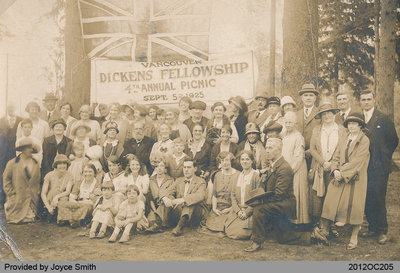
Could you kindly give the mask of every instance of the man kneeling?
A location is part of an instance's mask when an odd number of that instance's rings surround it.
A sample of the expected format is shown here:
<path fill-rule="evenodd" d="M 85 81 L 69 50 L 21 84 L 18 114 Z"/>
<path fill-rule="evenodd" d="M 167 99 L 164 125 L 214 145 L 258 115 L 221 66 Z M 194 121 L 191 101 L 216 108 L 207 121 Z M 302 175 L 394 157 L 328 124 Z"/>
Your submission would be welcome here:
<path fill-rule="evenodd" d="M 195 169 L 193 163 L 193 159 L 186 158 L 183 163 L 183 169 L 184 177 L 177 178 L 177 179 L 171 187 L 170 195 L 175 196 L 172 200 L 168 197 L 164 197 L 163 200 L 165 206 L 173 208 L 169 214 L 169 222 L 178 222 L 177 226 L 172 230 L 173 235 L 178 236 L 182 235 L 182 230 L 184 226 L 190 224 L 193 226 L 200 224 L 205 214 L 205 204 L 204 202 L 206 190 L 206 182 L 201 178 L 194 175 Z"/>
<path fill-rule="evenodd" d="M 248 252 L 253 252 L 261 249 L 262 245 L 265 240 L 266 230 L 271 230 L 271 226 L 276 230 L 278 242 L 284 244 L 310 245 L 312 243 L 319 243 L 328 244 L 326 238 L 320 234 L 317 227 L 312 232 L 302 231 L 294 231 L 294 225 L 288 220 L 296 217 L 296 200 L 293 191 L 293 171 L 289 165 L 282 156 L 282 143 L 281 139 L 275 138 L 269 138 L 265 146 L 269 167 L 263 178 L 261 185 L 264 189 L 263 199 L 258 202 L 262 203 L 254 207 L 253 215 L 252 236 L 251 235 L 252 244 L 244 250 Z M 259 188 L 254 191 L 259 191 Z"/>

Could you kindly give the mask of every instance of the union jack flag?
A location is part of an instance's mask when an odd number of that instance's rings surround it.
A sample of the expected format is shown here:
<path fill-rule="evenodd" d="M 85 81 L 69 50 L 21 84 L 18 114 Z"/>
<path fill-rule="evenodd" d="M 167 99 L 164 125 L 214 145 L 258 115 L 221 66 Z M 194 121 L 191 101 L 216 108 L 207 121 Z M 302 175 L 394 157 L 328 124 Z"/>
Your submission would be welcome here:
<path fill-rule="evenodd" d="M 189 59 L 196 60 L 208 60 L 211 7 L 211 0 L 79 0 L 79 5 L 81 20 L 81 27 L 85 50 L 89 58 L 105 57 L 122 60 L 143 61 L 151 62 L 170 59 L 179 60 Z"/>

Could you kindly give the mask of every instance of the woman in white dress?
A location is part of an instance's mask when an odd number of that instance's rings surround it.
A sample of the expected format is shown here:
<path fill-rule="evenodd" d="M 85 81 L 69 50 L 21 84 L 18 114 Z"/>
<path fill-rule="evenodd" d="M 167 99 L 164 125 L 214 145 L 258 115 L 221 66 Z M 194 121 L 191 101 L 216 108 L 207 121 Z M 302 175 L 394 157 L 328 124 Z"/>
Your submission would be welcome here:
<path fill-rule="evenodd" d="M 293 185 L 294 194 L 296 198 L 296 211 L 297 219 L 293 222 L 296 224 L 305 224 L 310 222 L 309 211 L 309 188 L 307 178 L 307 168 L 305 158 L 305 144 L 304 139 L 300 132 L 296 128 L 297 118 L 294 112 L 289 111 L 285 114 L 284 119 L 286 130 L 282 140 L 283 143 L 282 154 L 293 170 L 294 174 Z"/>

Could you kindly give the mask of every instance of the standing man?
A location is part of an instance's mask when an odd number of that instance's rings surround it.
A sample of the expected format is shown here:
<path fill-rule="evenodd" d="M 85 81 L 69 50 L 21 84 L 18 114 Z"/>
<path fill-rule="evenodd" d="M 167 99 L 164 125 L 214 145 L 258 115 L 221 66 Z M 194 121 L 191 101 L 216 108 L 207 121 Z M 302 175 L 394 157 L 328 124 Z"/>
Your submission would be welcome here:
<path fill-rule="evenodd" d="M 309 150 L 310 146 L 310 142 L 312 134 L 313 128 L 320 122 L 316 119 L 314 119 L 315 115 L 320 111 L 316 105 L 317 96 L 319 96 L 319 92 L 315 88 L 313 84 L 304 84 L 299 92 L 303 105 L 301 109 L 297 111 L 297 118 L 298 122 L 297 124 L 299 132 L 303 135 L 305 142 L 305 154 L 308 171 L 311 165 L 311 155 Z"/>
<path fill-rule="evenodd" d="M 195 175 L 195 169 L 193 159 L 185 158 L 183 165 L 183 170 L 184 176 L 177 179 L 171 187 L 171 193 L 175 198 L 171 200 L 170 198 L 164 196 L 163 201 L 166 207 L 172 207 L 172 210 L 170 214 L 170 219 L 174 222 L 178 222 L 177 226 L 173 229 L 172 233 L 174 236 L 178 236 L 182 235 L 183 227 L 189 224 L 195 225 L 199 225 L 205 214 L 204 209 L 204 201 L 206 194 L 206 182 L 201 178 Z"/>
<path fill-rule="evenodd" d="M 339 91 L 336 95 L 336 100 L 337 106 L 340 111 L 336 114 L 335 118 L 335 122 L 338 124 L 343 125 L 344 121 L 352 110 L 351 103 L 351 96 L 349 92 L 345 91 Z"/>
<path fill-rule="evenodd" d="M 258 92 L 255 97 L 256 104 L 258 109 L 250 111 L 248 117 L 248 122 L 252 122 L 257 124 L 258 127 L 261 127 L 263 125 L 269 114 L 267 110 L 266 109 L 267 107 L 268 97 L 266 92 Z"/>
<path fill-rule="evenodd" d="M 49 123 L 53 120 L 61 118 L 61 114 L 56 108 L 57 97 L 52 93 L 46 93 L 45 97 L 43 100 L 43 105 L 45 108 L 40 113 L 39 118 Z"/>
<path fill-rule="evenodd" d="M 16 156 L 15 146 L 16 138 L 16 133 L 18 125 L 22 119 L 15 114 L 16 109 L 15 105 L 11 104 L 7 106 L 7 111 L 6 116 L 0 119 L 0 180 L 0 209 L 4 205 L 5 201 L 5 195 L 3 191 L 3 173 L 5 169 L 7 162 Z"/>
<path fill-rule="evenodd" d="M 371 155 L 367 172 L 368 177 L 366 203 L 365 212 L 367 220 L 369 224 L 367 232 L 361 233 L 361 237 L 371 237 L 378 236 L 378 244 L 385 244 L 387 241 L 387 236 L 388 226 L 386 212 L 386 206 L 385 202 L 388 179 L 391 171 L 392 159 L 392 155 L 398 144 L 398 137 L 393 123 L 388 116 L 382 113 L 375 108 L 375 96 L 373 92 L 369 90 L 361 93 L 360 98 L 360 105 L 363 112 L 369 133 L 370 143 L 370 151 Z"/>

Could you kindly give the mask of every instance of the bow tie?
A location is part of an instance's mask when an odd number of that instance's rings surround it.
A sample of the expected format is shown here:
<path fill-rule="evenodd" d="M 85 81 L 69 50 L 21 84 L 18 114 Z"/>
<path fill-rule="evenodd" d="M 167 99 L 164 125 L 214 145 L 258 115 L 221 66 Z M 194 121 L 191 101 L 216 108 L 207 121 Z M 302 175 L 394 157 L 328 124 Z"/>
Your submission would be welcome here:
<path fill-rule="evenodd" d="M 185 179 L 184 181 L 187 185 L 188 182 L 189 184 L 191 180 Z"/>

